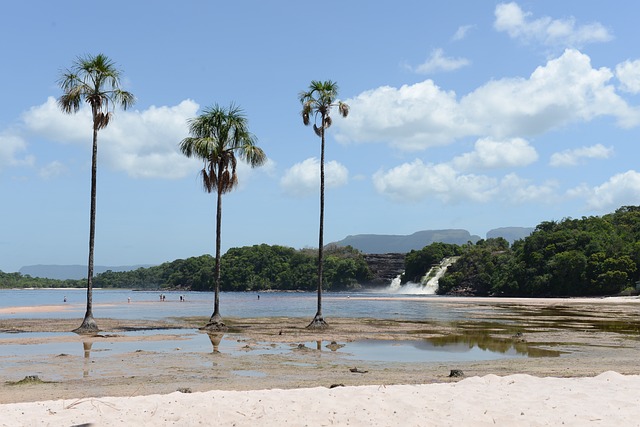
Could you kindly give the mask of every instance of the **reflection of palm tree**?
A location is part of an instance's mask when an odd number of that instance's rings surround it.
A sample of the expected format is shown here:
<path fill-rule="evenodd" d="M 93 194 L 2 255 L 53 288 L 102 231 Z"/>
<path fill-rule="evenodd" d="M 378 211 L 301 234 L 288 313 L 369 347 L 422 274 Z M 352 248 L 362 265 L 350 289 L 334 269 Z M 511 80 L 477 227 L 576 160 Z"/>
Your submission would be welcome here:
<path fill-rule="evenodd" d="M 224 335 L 224 333 L 208 333 L 209 338 L 213 347 L 213 353 L 220 353 L 219 349 L 219 345 Z"/>
<path fill-rule="evenodd" d="M 90 359 L 90 354 L 93 343 L 93 341 L 86 341 L 84 342 L 83 343 L 84 357 L 83 370 L 83 377 L 88 377 L 89 375 Z"/>
<path fill-rule="evenodd" d="M 320 216 L 318 257 L 317 312 L 312 322 L 307 326 L 310 328 L 324 328 L 328 326 L 323 318 L 322 311 L 323 260 L 323 234 L 324 212 L 324 168 L 325 146 L 325 130 L 331 126 L 332 121 L 330 114 L 332 107 L 337 106 L 341 116 L 347 117 L 349 110 L 348 105 L 339 101 L 335 104 L 338 93 L 338 87 L 336 83 L 329 80 L 324 82 L 316 81 L 312 81 L 307 91 L 304 91 L 299 94 L 299 99 L 302 105 L 302 116 L 304 125 L 309 125 L 311 122 L 311 117 L 313 114 L 315 121 L 313 128 L 317 136 L 321 137 L 320 184 Z"/>
<path fill-rule="evenodd" d="M 228 109 L 216 105 L 203 111 L 203 114 L 189 121 L 190 137 L 183 139 L 180 144 L 181 151 L 188 157 L 195 157 L 204 161 L 204 166 L 200 173 L 205 191 L 210 193 L 215 190 L 217 194 L 215 284 L 214 311 L 208 323 L 204 328 L 210 330 L 224 330 L 225 326 L 219 311 L 219 300 L 220 284 L 222 195 L 234 189 L 238 183 L 236 171 L 237 162 L 236 155 L 253 167 L 259 166 L 265 163 L 266 156 L 262 149 L 255 145 L 256 139 L 248 130 L 247 120 L 240 108 L 232 104 Z"/>
<path fill-rule="evenodd" d="M 58 100 L 59 107 L 66 113 L 76 113 L 80 108 L 82 101 L 87 102 L 91 108 L 93 123 L 93 140 L 91 186 L 89 247 L 87 282 L 87 304 L 85 316 L 81 326 L 74 331 L 78 333 L 95 333 L 99 330 L 92 313 L 92 289 L 94 262 L 94 250 L 96 207 L 97 146 L 97 139 L 98 131 L 107 127 L 112 117 L 112 110 L 116 105 L 126 109 L 136 101 L 131 93 L 120 89 L 120 71 L 115 68 L 115 64 L 106 56 L 100 54 L 95 56 L 79 57 L 74 63 L 71 69 L 66 70 L 58 82 L 64 93 Z"/>

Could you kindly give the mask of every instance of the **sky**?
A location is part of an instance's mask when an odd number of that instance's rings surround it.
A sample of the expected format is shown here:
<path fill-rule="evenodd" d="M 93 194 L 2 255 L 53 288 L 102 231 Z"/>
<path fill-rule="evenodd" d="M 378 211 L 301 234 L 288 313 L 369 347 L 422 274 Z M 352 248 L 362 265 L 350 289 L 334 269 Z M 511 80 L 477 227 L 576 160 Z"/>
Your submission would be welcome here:
<path fill-rule="evenodd" d="M 3 3 L 0 15 L 0 270 L 9 273 L 34 264 L 87 264 L 88 251 L 91 145 L 90 111 L 84 106 L 77 114 L 64 114 L 57 106 L 59 76 L 80 56 L 105 54 L 122 73 L 122 88 L 135 94 L 136 103 L 126 111 L 117 109 L 109 126 L 99 132 L 95 264 L 106 266 L 153 264 L 215 252 L 215 196 L 204 192 L 197 173 L 203 164 L 179 153 L 178 144 L 189 135 L 187 122 L 208 106 L 239 104 L 269 162 L 257 169 L 240 164 L 238 189 L 222 197 L 222 249 L 267 243 L 307 249 L 318 246 L 320 139 L 301 121 L 299 95 L 314 80 L 334 80 L 339 86 L 339 100 L 351 106 L 347 119 L 333 110 L 333 125 L 327 130 L 325 244 L 356 234 L 408 235 L 417 231 L 456 228 L 484 237 L 490 229 L 511 226 L 534 227 L 541 222 L 607 214 L 624 205 L 640 205 L 640 50 L 639 3 L 634 0 L 607 3 L 589 0 L 465 1 L 428 2 L 423 0 L 301 2 L 297 1 L 121 1 L 102 2 L 29 0 Z"/>

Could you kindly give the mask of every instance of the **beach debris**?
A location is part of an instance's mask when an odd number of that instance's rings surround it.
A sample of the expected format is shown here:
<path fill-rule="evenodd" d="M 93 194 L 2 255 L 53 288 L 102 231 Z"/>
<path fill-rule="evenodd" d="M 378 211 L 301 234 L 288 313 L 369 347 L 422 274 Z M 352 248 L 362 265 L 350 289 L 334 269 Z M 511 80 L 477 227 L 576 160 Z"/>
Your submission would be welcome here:
<path fill-rule="evenodd" d="M 511 337 L 514 341 L 519 342 L 526 342 L 526 341 L 522 332 L 517 332 Z"/>
<path fill-rule="evenodd" d="M 353 368 L 349 368 L 350 372 L 354 373 L 358 373 L 362 374 L 367 373 L 369 372 L 366 370 L 360 370 L 359 368 L 355 367 Z"/>
<path fill-rule="evenodd" d="M 177 391 L 183 393 L 192 393 L 192 390 L 190 388 L 186 387 L 181 387 L 183 388 L 178 388 Z"/>
<path fill-rule="evenodd" d="M 29 376 L 25 376 L 22 380 L 16 381 L 7 381 L 6 384 L 9 385 L 15 385 L 36 384 L 41 384 L 46 382 L 42 380 L 36 375 L 27 375 Z"/>
<path fill-rule="evenodd" d="M 452 378 L 460 378 L 465 376 L 464 372 L 462 370 L 456 369 L 451 369 L 450 372 L 449 377 Z"/>
<path fill-rule="evenodd" d="M 339 387 L 345 387 L 345 385 L 341 383 L 337 383 L 335 384 L 331 384 L 329 388 L 331 389 Z"/>
<path fill-rule="evenodd" d="M 339 344 L 335 341 L 332 341 L 330 344 L 326 345 L 326 348 L 330 349 L 331 351 L 335 351 L 345 346 L 344 344 Z"/>

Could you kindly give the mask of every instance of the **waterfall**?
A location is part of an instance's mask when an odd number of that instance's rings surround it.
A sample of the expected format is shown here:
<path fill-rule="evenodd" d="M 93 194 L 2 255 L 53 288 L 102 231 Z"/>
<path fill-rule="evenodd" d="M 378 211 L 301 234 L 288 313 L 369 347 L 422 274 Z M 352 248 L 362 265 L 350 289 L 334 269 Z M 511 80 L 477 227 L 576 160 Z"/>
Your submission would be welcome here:
<path fill-rule="evenodd" d="M 431 267 L 428 272 L 424 275 L 419 283 L 408 282 L 404 285 L 400 285 L 400 275 L 393 279 L 390 285 L 387 289 L 388 293 L 409 294 L 434 294 L 437 292 L 439 279 L 444 275 L 449 266 L 451 266 L 459 257 L 449 257 L 443 259 L 440 263 Z"/>

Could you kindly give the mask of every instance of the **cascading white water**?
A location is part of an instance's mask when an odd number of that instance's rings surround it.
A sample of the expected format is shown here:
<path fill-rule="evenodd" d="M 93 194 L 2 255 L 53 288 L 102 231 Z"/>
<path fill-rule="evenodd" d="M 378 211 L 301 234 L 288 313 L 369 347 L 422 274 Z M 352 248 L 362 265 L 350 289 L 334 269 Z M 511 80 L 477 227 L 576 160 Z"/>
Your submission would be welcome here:
<path fill-rule="evenodd" d="M 439 264 L 432 266 L 419 283 L 409 282 L 401 286 L 400 280 L 400 275 L 393 279 L 390 285 L 387 289 L 387 292 L 391 293 L 406 294 L 422 294 L 431 295 L 437 293 L 439 279 L 444 275 L 449 266 L 451 266 L 459 257 L 449 257 L 443 259 Z"/>

